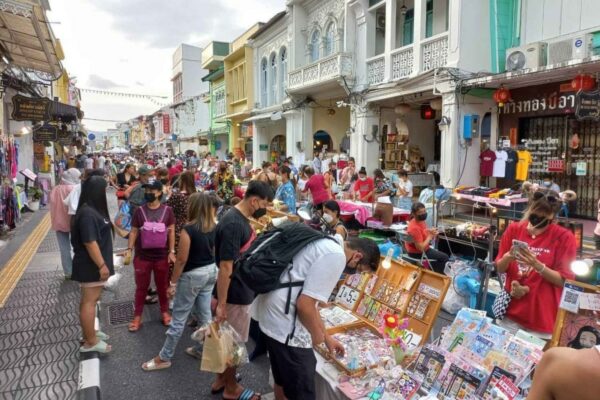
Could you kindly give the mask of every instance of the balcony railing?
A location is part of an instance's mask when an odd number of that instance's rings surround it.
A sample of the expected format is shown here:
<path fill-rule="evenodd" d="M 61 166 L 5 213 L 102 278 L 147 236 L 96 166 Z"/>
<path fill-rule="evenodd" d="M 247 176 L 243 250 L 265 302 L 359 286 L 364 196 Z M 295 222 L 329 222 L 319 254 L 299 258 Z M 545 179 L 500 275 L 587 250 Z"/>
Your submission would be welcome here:
<path fill-rule="evenodd" d="M 448 32 L 443 33 L 426 39 L 416 44 L 411 44 L 392 51 L 387 58 L 385 53 L 366 60 L 367 72 L 367 81 L 369 85 L 375 85 L 386 82 L 394 81 L 407 78 L 437 68 L 442 67 L 447 65 L 448 53 Z M 421 58 L 421 62 L 415 61 L 420 52 Z"/>
<path fill-rule="evenodd" d="M 421 72 L 425 72 L 437 68 L 445 66 L 447 64 L 448 52 L 448 32 L 443 33 L 427 39 L 421 42 L 422 60 Z"/>
<path fill-rule="evenodd" d="M 288 90 L 296 90 L 324 83 L 344 76 L 349 77 L 353 75 L 352 53 L 337 53 L 333 55 L 322 59 L 298 69 L 291 71 L 288 75 Z"/>
<path fill-rule="evenodd" d="M 396 50 L 391 53 L 391 65 L 392 63 L 391 78 L 392 80 L 396 80 L 408 77 L 413 73 L 414 62 L 413 49 L 413 45 L 408 45 Z"/>
<path fill-rule="evenodd" d="M 374 57 L 367 60 L 367 80 L 370 85 L 378 84 L 383 82 L 385 78 L 385 55 L 380 55 L 375 57 Z"/>

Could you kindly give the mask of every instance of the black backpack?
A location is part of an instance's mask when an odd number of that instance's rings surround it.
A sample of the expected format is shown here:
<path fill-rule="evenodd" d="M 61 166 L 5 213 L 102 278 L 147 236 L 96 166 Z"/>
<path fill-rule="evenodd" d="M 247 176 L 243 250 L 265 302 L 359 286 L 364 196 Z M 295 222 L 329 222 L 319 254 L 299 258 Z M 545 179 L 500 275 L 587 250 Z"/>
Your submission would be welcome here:
<path fill-rule="evenodd" d="M 276 290 L 288 288 L 288 294 L 284 313 L 289 313 L 291 303 L 292 287 L 302 287 L 305 281 L 291 281 L 291 274 L 293 257 L 308 244 L 317 240 L 325 238 L 336 241 L 333 238 L 302 223 L 294 223 L 288 222 L 274 229 L 267 231 L 258 237 L 246 251 L 235 261 L 234 270 L 234 275 L 238 278 L 257 294 L 264 294 Z M 280 283 L 281 278 L 286 272 L 289 276 L 289 283 Z"/>

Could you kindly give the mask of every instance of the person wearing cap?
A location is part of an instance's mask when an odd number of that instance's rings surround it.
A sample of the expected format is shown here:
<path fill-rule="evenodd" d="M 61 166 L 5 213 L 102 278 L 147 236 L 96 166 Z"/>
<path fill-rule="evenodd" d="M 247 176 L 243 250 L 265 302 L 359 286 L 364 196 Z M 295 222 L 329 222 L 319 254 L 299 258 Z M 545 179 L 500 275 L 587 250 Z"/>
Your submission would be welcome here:
<path fill-rule="evenodd" d="M 129 200 L 129 202 L 132 206 L 132 213 L 135 212 L 135 209 L 145 204 L 146 203 L 145 196 L 145 191 L 143 187 L 144 185 L 149 183 L 152 176 L 152 170 L 149 166 L 143 165 L 138 168 L 138 177 L 139 183 L 135 185 L 131 185 L 125 192 L 125 198 Z"/>
<path fill-rule="evenodd" d="M 161 203 L 163 192 L 163 184 L 158 180 L 140 185 L 144 193 L 145 203 L 136 209 L 132 221 L 132 227 L 128 241 L 127 256 L 131 256 L 131 252 L 135 249 L 134 266 L 136 287 L 135 300 L 134 318 L 129 325 L 129 332 L 137 332 L 142 324 L 142 314 L 152 274 L 153 274 L 159 299 L 162 323 L 166 326 L 170 325 L 169 302 L 167 292 L 169 285 L 169 263 L 175 263 L 175 218 L 172 208 Z M 163 223 L 166 228 L 167 239 L 164 247 L 158 248 L 143 246 L 142 237 L 146 233 L 142 229 L 147 222 Z"/>
<path fill-rule="evenodd" d="M 50 211 L 52 228 L 56 233 L 57 240 L 59 245 L 62 265 L 65 279 L 70 280 L 72 272 L 72 261 L 70 237 L 70 216 L 68 212 L 68 208 L 63 201 L 80 182 L 80 178 L 81 174 L 79 170 L 75 168 L 70 168 L 62 174 L 60 183 L 52 189 L 49 199 L 50 203 Z"/>

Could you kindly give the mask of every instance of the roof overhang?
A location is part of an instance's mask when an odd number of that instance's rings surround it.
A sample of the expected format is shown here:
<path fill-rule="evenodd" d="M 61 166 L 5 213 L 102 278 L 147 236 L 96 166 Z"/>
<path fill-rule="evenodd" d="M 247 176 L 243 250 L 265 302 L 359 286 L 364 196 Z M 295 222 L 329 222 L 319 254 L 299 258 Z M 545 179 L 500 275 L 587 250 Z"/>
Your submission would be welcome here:
<path fill-rule="evenodd" d="M 55 39 L 46 17 L 45 10 L 39 5 L 29 1 L 0 0 L 0 51 L 1 55 L 7 59 L 11 65 L 47 74 L 52 81 L 62 75 L 62 66 L 60 61 L 62 56 L 62 49 Z"/>
<path fill-rule="evenodd" d="M 593 56 L 584 59 L 572 60 L 568 62 L 535 68 L 520 70 L 522 71 L 509 72 L 474 78 L 467 80 L 463 83 L 463 87 L 468 88 L 473 87 L 496 88 L 502 85 L 508 88 L 515 88 L 539 85 L 549 83 L 563 81 L 573 77 L 578 74 L 595 74 L 600 73 L 600 56 Z"/>

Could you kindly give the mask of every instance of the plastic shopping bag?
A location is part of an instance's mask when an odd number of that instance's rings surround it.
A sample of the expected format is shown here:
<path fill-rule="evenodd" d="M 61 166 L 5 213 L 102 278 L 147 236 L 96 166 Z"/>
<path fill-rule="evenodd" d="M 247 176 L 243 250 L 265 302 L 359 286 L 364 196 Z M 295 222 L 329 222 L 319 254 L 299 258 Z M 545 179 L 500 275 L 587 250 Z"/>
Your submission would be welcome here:
<path fill-rule="evenodd" d="M 213 322 L 206 328 L 200 328 L 204 334 L 204 343 L 201 363 L 199 368 L 203 371 L 218 373 L 223 373 L 227 368 L 240 366 L 248 362 L 248 356 L 245 343 L 241 341 L 237 332 L 226 322 L 220 324 Z M 199 336 L 195 334 L 192 336 Z"/>
<path fill-rule="evenodd" d="M 131 229 L 132 216 L 131 215 L 131 205 L 126 201 L 121 204 L 121 205 L 114 219 L 114 225 L 118 234 L 123 237 L 127 236 Z"/>

